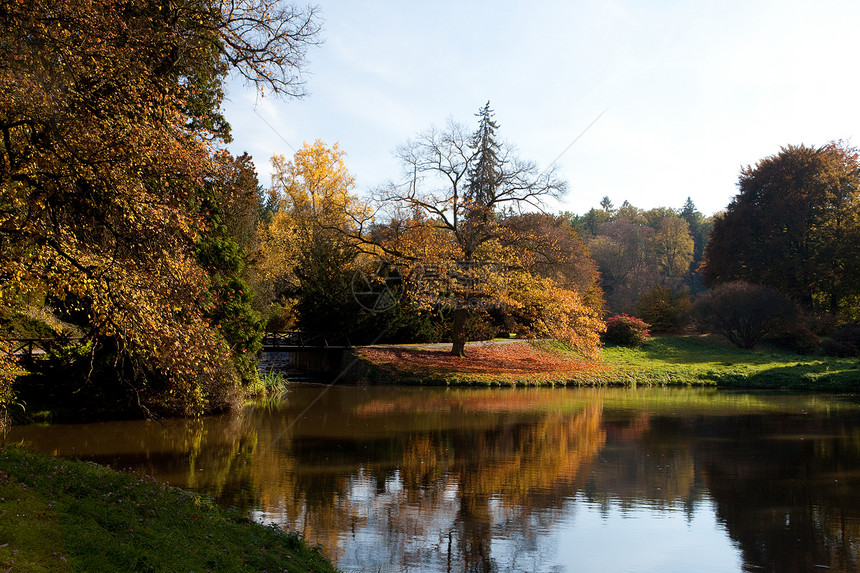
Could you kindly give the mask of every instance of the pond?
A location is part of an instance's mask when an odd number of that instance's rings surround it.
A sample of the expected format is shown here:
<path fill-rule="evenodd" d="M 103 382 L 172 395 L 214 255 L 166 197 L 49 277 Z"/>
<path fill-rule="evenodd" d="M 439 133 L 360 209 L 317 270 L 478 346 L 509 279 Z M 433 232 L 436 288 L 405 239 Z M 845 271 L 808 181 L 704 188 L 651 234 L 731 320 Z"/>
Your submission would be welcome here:
<path fill-rule="evenodd" d="M 398 387 L 336 387 L 305 385 L 293 387 L 282 399 L 252 406 L 239 413 L 196 420 L 142 421 L 12 428 L 7 438 L 44 452 L 90 460 L 154 476 L 175 485 L 203 492 L 259 521 L 302 532 L 311 543 L 319 544 L 343 571 L 597 571 L 601 572 L 860 571 L 860 400 L 855 396 L 799 395 L 672 389 L 461 389 Z"/>

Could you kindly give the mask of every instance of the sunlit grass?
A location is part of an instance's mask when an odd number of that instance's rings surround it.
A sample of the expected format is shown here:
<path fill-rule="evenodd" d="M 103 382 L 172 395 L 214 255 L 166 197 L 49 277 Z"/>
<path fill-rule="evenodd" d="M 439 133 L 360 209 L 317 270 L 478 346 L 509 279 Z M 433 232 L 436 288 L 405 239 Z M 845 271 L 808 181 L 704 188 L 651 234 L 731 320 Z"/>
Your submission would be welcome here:
<path fill-rule="evenodd" d="M 33 453 L 14 447 L 4 447 L 0 452 L 0 571 L 334 571 L 333 567 L 318 551 L 308 548 L 297 534 L 286 534 L 275 528 L 261 525 L 217 508 L 209 498 L 162 484 L 151 478 L 117 472 L 96 464 L 69 461 Z"/>
<path fill-rule="evenodd" d="M 674 384 L 715 384 L 721 387 L 748 387 L 801 389 L 860 389 L 860 361 L 855 358 L 840 358 L 821 356 L 803 356 L 764 345 L 752 350 L 739 349 L 716 337 L 692 337 L 655 337 L 639 348 L 607 347 L 603 349 L 601 359 L 621 379 L 633 379 L 640 383 Z"/>
<path fill-rule="evenodd" d="M 712 336 L 668 336 L 652 338 L 639 348 L 604 346 L 598 359 L 589 360 L 552 342 L 514 343 L 495 346 L 495 355 L 481 365 L 474 349 L 471 357 L 454 361 L 444 352 L 430 353 L 401 348 L 396 359 L 372 353 L 363 356 L 365 377 L 376 382 L 391 383 L 496 386 L 711 386 L 723 388 L 778 388 L 798 390 L 860 390 L 860 361 L 855 358 L 838 358 L 822 356 L 803 356 L 764 345 L 752 350 L 738 349 L 720 338 Z M 531 344 L 534 355 L 530 369 L 501 368 L 513 357 L 524 352 L 522 344 Z"/>

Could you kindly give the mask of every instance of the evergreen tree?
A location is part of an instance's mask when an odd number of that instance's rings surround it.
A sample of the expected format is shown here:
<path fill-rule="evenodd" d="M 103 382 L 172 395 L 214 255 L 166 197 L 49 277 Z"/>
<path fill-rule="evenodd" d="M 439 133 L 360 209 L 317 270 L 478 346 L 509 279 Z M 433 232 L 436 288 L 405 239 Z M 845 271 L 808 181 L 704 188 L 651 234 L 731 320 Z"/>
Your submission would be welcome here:
<path fill-rule="evenodd" d="M 487 211 L 494 203 L 502 177 L 502 160 L 500 156 L 500 148 L 495 138 L 495 131 L 499 126 L 493 119 L 494 114 L 488 101 L 485 106 L 475 115 L 480 118 L 479 125 L 470 143 L 471 148 L 475 150 L 472 164 L 467 173 L 468 181 L 466 192 L 466 198 L 474 205 L 469 209 L 473 214 L 477 212 L 480 218 L 485 219 L 491 215 Z"/>
<path fill-rule="evenodd" d="M 688 197 L 679 214 L 679 216 L 687 222 L 694 241 L 694 264 L 701 261 L 710 228 L 703 214 L 698 210 L 690 197 Z"/>
<path fill-rule="evenodd" d="M 600 206 L 603 211 L 610 214 L 614 212 L 614 206 L 612 202 L 608 196 L 604 196 L 600 202 Z"/>
<path fill-rule="evenodd" d="M 453 355 L 465 355 L 466 324 L 475 303 L 499 306 L 512 305 L 544 313 L 543 334 L 569 339 L 571 345 L 590 349 L 596 337 L 592 328 L 593 310 L 584 306 L 577 293 L 557 288 L 552 281 L 519 270 L 516 275 L 506 274 L 506 268 L 523 268 L 517 254 L 499 243 L 512 232 L 503 226 L 504 218 L 530 208 L 540 208 L 546 197 L 559 198 L 567 186 L 557 178 L 553 167 L 541 171 L 535 163 L 518 159 L 507 144 L 496 140 L 493 113 L 488 102 L 478 113 L 480 127 L 471 135 L 454 122 L 446 132 L 431 131 L 401 147 L 397 152 L 412 180 L 401 185 L 391 184 L 378 195 L 377 200 L 393 213 L 409 213 L 408 217 L 395 216 L 387 222 L 389 232 L 383 241 L 370 240 L 407 267 L 418 262 L 451 268 L 456 280 L 446 281 L 441 289 L 435 281 L 426 281 L 425 306 L 432 307 L 444 296 L 446 307 L 453 307 L 451 333 Z M 550 302 L 562 304 L 565 309 L 550 311 Z M 553 301 L 544 300 L 552 292 Z"/>

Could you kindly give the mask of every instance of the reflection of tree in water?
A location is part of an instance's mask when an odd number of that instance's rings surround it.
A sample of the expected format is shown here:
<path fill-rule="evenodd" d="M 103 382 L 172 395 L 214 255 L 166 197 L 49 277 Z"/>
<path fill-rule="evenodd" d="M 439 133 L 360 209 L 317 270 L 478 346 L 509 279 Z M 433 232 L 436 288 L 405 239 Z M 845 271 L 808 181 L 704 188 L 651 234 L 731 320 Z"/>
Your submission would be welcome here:
<path fill-rule="evenodd" d="M 607 509 L 633 507 L 691 509 L 710 494 L 720 520 L 740 549 L 748 570 L 797 572 L 811 570 L 860 571 L 860 426 L 855 409 L 842 414 L 838 409 L 812 415 L 781 413 L 768 405 L 759 416 L 754 404 L 713 403 L 710 396 L 675 415 L 676 402 L 631 402 L 629 393 L 621 395 L 621 407 L 609 395 L 589 393 L 590 402 L 577 393 L 408 390 L 373 389 L 331 390 L 308 413 L 303 410 L 318 393 L 291 392 L 289 403 L 194 421 L 128 422 L 65 426 L 58 432 L 36 427 L 11 429 L 10 438 L 51 454 L 80 457 L 153 475 L 172 484 L 208 492 L 223 505 L 236 507 L 241 513 L 256 508 L 255 518 L 302 532 L 348 569 L 379 563 L 421 564 L 427 568 L 477 571 L 546 569 L 554 557 L 546 533 L 556 529 L 573 496 Z"/>
<path fill-rule="evenodd" d="M 700 453 L 706 483 L 716 501 L 718 517 L 724 521 L 732 538 L 739 544 L 746 565 L 750 570 L 789 573 L 822 570 L 843 571 L 860 571 L 860 437 L 856 419 L 847 424 L 834 417 L 785 416 L 777 418 L 754 417 L 713 419 L 700 431 L 704 435 L 718 434 L 732 438 L 707 445 Z"/>
<path fill-rule="evenodd" d="M 250 508 L 254 502 L 251 480 L 246 462 L 257 447 L 257 434 L 245 423 L 242 414 L 212 416 L 196 420 L 176 419 L 157 422 L 143 420 L 64 425 L 57 431 L 37 426 L 25 426 L 15 430 L 16 440 L 21 440 L 33 449 L 50 454 L 88 460 L 107 465 L 119 470 L 132 469 L 138 473 L 154 476 L 173 485 L 205 492 L 222 505 L 243 509 Z"/>
<path fill-rule="evenodd" d="M 622 413 L 616 421 L 613 413 L 604 411 L 607 442 L 583 491 L 586 499 L 600 504 L 607 512 L 611 506 L 630 507 L 650 501 L 665 507 L 681 506 L 688 511 L 709 494 L 716 506 L 717 517 L 740 548 L 746 570 L 795 573 L 819 570 L 860 571 L 860 432 L 856 418 L 840 420 L 836 415 L 807 416 L 772 413 L 764 415 L 659 416 L 640 414 L 638 420 Z"/>
<path fill-rule="evenodd" d="M 490 545 L 494 537 L 508 539 L 518 538 L 522 543 L 518 549 L 530 552 L 529 536 L 535 528 L 545 529 L 560 517 L 560 507 L 564 500 L 572 496 L 583 481 L 583 467 L 593 461 L 605 440 L 605 434 L 601 428 L 601 410 L 599 405 L 591 405 L 575 416 L 549 413 L 534 424 L 506 426 L 495 431 L 478 434 L 454 433 L 451 439 L 455 452 L 469 452 L 455 457 L 454 472 L 458 478 L 460 489 L 456 534 L 461 557 L 468 571 L 488 571 L 496 568 L 490 556 Z M 520 558 L 515 548 L 511 559 Z"/>
<path fill-rule="evenodd" d="M 402 563 L 429 563 L 474 571 L 493 570 L 489 546 L 494 538 L 525 540 L 522 551 L 533 554 L 541 549 L 528 544 L 530 527 L 549 527 L 560 517 L 563 500 L 575 493 L 585 466 L 595 458 L 604 440 L 600 405 L 589 405 L 575 413 L 517 414 L 506 420 L 494 416 L 485 429 L 476 429 L 475 412 L 458 411 L 424 421 L 429 429 L 351 441 L 344 436 L 329 440 L 317 435 L 310 439 L 294 433 L 280 437 L 277 447 L 259 447 L 252 460 L 251 475 L 259 493 L 260 507 L 266 508 L 258 517 L 302 532 L 337 560 L 358 563 L 386 562 L 368 552 L 386 550 L 385 558 Z M 261 445 L 283 432 L 281 426 L 260 420 L 257 429 Z"/>
<path fill-rule="evenodd" d="M 703 499 L 705 494 L 703 485 L 698 477 L 691 443 L 683 422 L 675 418 L 653 417 L 643 412 L 632 414 L 628 412 L 618 419 L 604 415 L 604 425 L 608 437 L 606 445 L 601 452 L 602 463 L 596 466 L 583 489 L 585 499 L 599 505 L 605 514 L 613 504 L 625 510 L 646 502 L 654 508 L 682 508 L 691 512 L 695 503 Z"/>

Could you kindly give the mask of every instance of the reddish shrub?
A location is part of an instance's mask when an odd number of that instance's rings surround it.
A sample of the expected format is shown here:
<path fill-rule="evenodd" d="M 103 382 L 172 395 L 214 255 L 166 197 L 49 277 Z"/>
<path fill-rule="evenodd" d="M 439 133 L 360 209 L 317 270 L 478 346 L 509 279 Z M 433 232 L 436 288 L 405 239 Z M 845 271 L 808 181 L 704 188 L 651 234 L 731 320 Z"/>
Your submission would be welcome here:
<path fill-rule="evenodd" d="M 650 335 L 649 331 L 650 325 L 639 318 L 623 314 L 613 316 L 606 320 L 606 330 L 601 337 L 604 343 L 622 346 L 638 346 L 646 342 Z"/>

